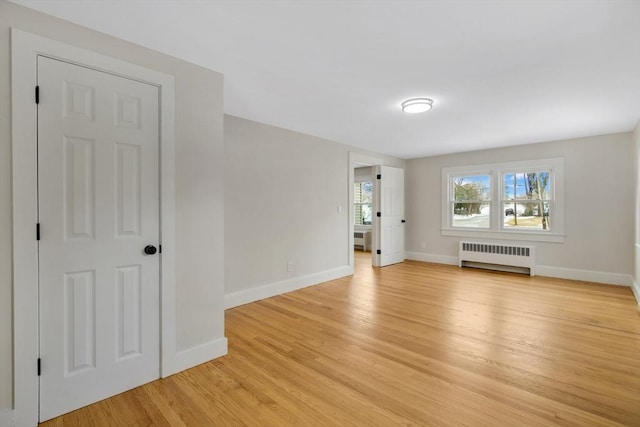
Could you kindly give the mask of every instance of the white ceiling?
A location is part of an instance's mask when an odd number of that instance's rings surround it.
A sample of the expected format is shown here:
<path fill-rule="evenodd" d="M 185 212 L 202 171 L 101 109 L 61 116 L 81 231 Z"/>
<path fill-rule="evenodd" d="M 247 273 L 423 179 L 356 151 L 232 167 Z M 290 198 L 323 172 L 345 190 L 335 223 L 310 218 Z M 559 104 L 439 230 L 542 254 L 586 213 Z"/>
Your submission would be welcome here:
<path fill-rule="evenodd" d="M 631 130 L 640 118 L 640 0 L 552 1 L 543 0 L 497 1 L 286 1 L 14 0 L 18 3 L 221 72 L 225 77 L 225 113 L 404 158 L 408 158 L 627 131 Z M 417 116 L 400 112 L 401 100 L 421 95 L 435 99 L 433 110 Z"/>

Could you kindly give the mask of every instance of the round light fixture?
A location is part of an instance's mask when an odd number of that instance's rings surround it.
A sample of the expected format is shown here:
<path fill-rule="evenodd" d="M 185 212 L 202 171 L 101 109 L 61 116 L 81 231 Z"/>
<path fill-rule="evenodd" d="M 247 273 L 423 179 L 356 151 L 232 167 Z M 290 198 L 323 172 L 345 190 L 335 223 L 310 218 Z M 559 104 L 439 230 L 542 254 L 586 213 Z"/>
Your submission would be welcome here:
<path fill-rule="evenodd" d="M 428 111 L 432 108 L 433 104 L 433 100 L 429 98 L 413 98 L 402 102 L 401 106 L 403 112 L 412 114 L 416 113 L 420 113 Z"/>

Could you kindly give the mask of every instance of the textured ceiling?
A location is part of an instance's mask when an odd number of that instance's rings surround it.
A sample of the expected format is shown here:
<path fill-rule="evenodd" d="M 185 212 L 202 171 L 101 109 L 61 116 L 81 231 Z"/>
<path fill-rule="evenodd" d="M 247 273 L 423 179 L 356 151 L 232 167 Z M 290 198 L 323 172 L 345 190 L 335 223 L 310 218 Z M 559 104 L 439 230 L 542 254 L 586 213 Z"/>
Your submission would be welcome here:
<path fill-rule="evenodd" d="M 61 0 L 17 0 L 13 1 L 223 73 L 225 77 L 225 113 L 404 158 L 408 158 L 632 130 L 640 118 L 640 0 L 559 1 L 189 1 L 135 0 L 93 1 Z M 432 112 L 416 115 L 403 114 L 398 106 L 403 99 L 422 95 L 436 100 Z"/>

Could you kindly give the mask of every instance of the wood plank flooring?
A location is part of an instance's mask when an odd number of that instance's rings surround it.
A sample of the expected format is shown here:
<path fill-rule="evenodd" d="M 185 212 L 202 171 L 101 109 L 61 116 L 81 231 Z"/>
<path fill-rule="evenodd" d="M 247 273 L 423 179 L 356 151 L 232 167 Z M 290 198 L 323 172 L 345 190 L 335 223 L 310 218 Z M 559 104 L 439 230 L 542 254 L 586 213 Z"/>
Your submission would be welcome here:
<path fill-rule="evenodd" d="M 640 426 L 640 312 L 629 288 L 485 271 L 409 261 L 381 269 L 370 268 L 370 255 L 358 252 L 355 275 L 226 311 L 226 335 L 230 341 L 228 356 L 138 388 L 42 424 L 46 426 L 447 426 L 451 425 L 488 426 L 558 425 L 567 426 Z"/>

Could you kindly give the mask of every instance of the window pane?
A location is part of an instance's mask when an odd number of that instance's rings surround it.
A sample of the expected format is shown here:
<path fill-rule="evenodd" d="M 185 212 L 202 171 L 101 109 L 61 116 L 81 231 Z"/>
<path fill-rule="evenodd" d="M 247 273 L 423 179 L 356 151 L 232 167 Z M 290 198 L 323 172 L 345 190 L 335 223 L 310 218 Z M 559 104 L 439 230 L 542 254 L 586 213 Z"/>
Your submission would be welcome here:
<path fill-rule="evenodd" d="M 490 200 L 490 175 L 476 175 L 474 176 L 458 176 L 452 178 L 454 201 L 473 201 Z"/>
<path fill-rule="evenodd" d="M 372 213 L 372 204 L 354 204 L 354 225 L 371 225 Z"/>
<path fill-rule="evenodd" d="M 361 203 L 362 199 L 361 183 L 355 183 L 354 186 L 354 203 Z"/>
<path fill-rule="evenodd" d="M 549 199 L 550 176 L 548 171 L 541 171 L 539 172 L 505 173 L 503 176 L 504 200 L 542 200 Z"/>
<path fill-rule="evenodd" d="M 517 203 L 511 202 L 506 202 L 503 204 L 504 218 L 503 220 L 504 228 L 514 229 L 550 230 L 549 213 L 549 202 L 535 201 L 537 202 L 527 201 L 518 201 Z"/>
<path fill-rule="evenodd" d="M 354 183 L 354 225 L 371 225 L 373 194 L 373 182 L 362 182 L 360 183 Z"/>
<path fill-rule="evenodd" d="M 372 205 L 370 204 L 363 204 L 362 207 L 362 225 L 371 225 L 372 221 Z"/>
<path fill-rule="evenodd" d="M 483 228 L 490 228 L 490 203 L 462 202 L 453 202 L 453 211 L 452 226 L 455 227 Z"/>
<path fill-rule="evenodd" d="M 538 199 L 550 199 L 550 194 L 549 190 L 550 186 L 550 175 L 548 171 L 538 172 L 536 175 L 538 194 Z"/>
<path fill-rule="evenodd" d="M 361 183 L 361 190 L 362 198 L 361 202 L 364 203 L 371 204 L 373 201 L 373 186 L 372 182 L 365 182 Z"/>

